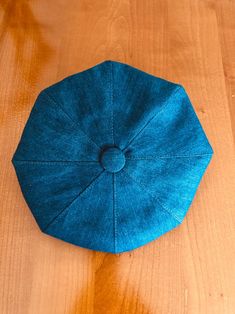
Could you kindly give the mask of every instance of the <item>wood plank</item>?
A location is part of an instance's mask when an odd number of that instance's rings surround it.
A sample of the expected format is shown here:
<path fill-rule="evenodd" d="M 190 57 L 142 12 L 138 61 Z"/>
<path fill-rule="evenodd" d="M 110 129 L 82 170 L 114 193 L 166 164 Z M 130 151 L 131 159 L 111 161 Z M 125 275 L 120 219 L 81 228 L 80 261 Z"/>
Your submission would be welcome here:
<path fill-rule="evenodd" d="M 215 2 L 215 7 L 217 18 L 219 33 L 220 42 L 221 48 L 224 73 L 225 80 L 230 113 L 231 120 L 233 133 L 233 137 L 235 138 L 235 53 L 234 55 L 235 47 L 235 35 L 234 37 L 235 21 L 234 17 L 235 15 L 235 1 L 226 1 L 222 2 L 218 1 L 219 2 Z"/>
<path fill-rule="evenodd" d="M 234 130 L 234 37 L 234 1 L 198 0 L 159 0 L 155 1 L 131 0 L 112 0 L 52 1 L 40 0 L 29 1 L 21 0 L 15 1 L 5 0 L 0 2 L 0 152 L 1 167 L 0 192 L 0 306 L 2 313 L 19 314 L 102 313 L 211 314 L 233 314 L 235 310 L 235 215 L 235 160 L 233 134 Z M 149 244 L 130 252 L 115 255 L 92 251 L 73 246 L 45 235 L 40 232 L 22 196 L 11 162 L 11 158 L 35 99 L 41 89 L 67 76 L 92 66 L 106 59 L 110 59 L 125 62 L 155 75 L 184 85 L 215 152 L 213 159 L 200 185 L 198 192 L 184 222 L 181 226 Z"/>

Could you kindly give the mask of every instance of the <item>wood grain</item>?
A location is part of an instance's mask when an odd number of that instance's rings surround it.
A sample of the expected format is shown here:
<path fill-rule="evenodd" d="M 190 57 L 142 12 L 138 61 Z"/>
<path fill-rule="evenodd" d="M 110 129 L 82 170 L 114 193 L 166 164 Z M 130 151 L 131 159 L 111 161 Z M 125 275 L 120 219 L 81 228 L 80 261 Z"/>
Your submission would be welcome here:
<path fill-rule="evenodd" d="M 234 156 L 235 106 L 235 1 L 225 0 L 115 0 L 51 1 L 1 0 L 0 5 L 0 156 L 1 160 L 0 185 L 0 313 L 15 314 L 105 313 L 208 314 L 235 314 L 235 160 Z M 184 85 L 189 94 L 199 118 L 215 151 L 213 159 L 202 181 L 197 194 L 185 220 L 181 226 L 147 245 L 131 252 L 115 255 L 95 252 L 70 245 L 41 233 L 24 201 L 11 163 L 11 159 L 37 94 L 45 87 L 67 76 L 92 66 L 106 59 L 123 61 L 153 74 Z"/>

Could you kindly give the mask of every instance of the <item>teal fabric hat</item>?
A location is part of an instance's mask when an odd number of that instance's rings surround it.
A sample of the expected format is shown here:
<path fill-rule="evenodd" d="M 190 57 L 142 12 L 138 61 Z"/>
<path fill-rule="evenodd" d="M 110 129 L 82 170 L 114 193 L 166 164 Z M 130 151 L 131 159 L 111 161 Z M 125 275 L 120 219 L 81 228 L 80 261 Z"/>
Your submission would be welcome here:
<path fill-rule="evenodd" d="M 25 199 L 41 230 L 50 235 L 79 246 L 99 251 L 117 253 L 132 250 L 153 240 L 181 224 L 193 199 L 201 179 L 210 161 L 213 151 L 183 87 L 165 80 L 161 79 L 125 64 L 112 61 L 105 61 L 89 69 L 66 78 L 42 91 L 37 98 L 25 127 L 12 161 Z"/>

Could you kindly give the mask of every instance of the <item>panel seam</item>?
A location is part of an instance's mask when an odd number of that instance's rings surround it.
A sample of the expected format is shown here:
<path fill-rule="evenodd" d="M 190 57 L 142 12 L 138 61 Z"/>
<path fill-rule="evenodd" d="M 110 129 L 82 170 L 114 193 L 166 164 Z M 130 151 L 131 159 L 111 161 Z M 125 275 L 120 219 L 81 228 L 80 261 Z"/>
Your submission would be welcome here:
<path fill-rule="evenodd" d="M 93 185 L 95 181 L 99 179 L 102 174 L 103 174 L 105 170 L 102 171 L 90 181 L 90 182 L 68 205 L 59 212 L 46 226 L 43 230 L 45 232 L 48 228 L 51 225 L 55 222 L 58 217 L 72 205 L 75 201 Z"/>
<path fill-rule="evenodd" d="M 130 157 L 126 157 L 126 159 L 131 160 L 152 160 L 163 159 L 186 158 L 186 159 L 189 158 L 206 157 L 211 156 L 214 154 L 212 153 L 208 154 L 197 154 L 191 155 L 185 156 L 187 155 L 178 155 L 172 156 L 168 155 L 162 156 L 146 156 L 142 157 L 136 156 Z"/>
<path fill-rule="evenodd" d="M 114 173 L 112 174 L 113 182 L 113 226 L 114 244 L 114 251 L 116 254 L 117 250 L 117 224 L 116 205 L 116 177 Z M 114 117 L 113 98 L 113 65 L 111 61 L 110 63 L 110 96 L 111 114 L 111 133 L 112 141 L 113 145 L 115 145 L 114 134 Z"/>
<path fill-rule="evenodd" d="M 85 133 L 80 127 L 79 123 L 73 120 L 71 116 L 64 110 L 60 103 L 59 103 L 55 100 L 53 96 L 52 96 L 44 90 L 44 93 L 48 98 L 49 99 L 60 108 L 65 115 L 72 121 L 74 125 L 76 125 L 79 129 L 89 140 L 91 142 L 97 147 L 100 149 L 100 147 Z"/>
<path fill-rule="evenodd" d="M 141 129 L 141 131 L 140 129 L 138 133 L 137 131 L 137 134 L 133 136 L 133 137 L 129 142 L 122 150 L 125 151 L 134 141 L 146 128 L 150 123 L 153 120 L 160 114 L 161 114 L 162 110 L 163 112 L 165 108 L 165 106 L 166 108 L 169 103 L 170 102 L 166 102 L 160 110 L 161 111 L 156 112 L 146 123 Z M 179 86 L 173 91 L 173 92 L 170 97 L 176 96 L 174 95 L 183 87 Z"/>
<path fill-rule="evenodd" d="M 116 178 L 114 172 L 113 174 L 113 225 L 114 241 L 114 251 L 116 254 L 117 250 L 117 224 L 116 207 L 116 184 L 115 180 Z"/>
<path fill-rule="evenodd" d="M 110 93 L 111 109 L 112 110 L 111 117 L 111 124 L 112 136 L 112 140 L 113 144 L 115 143 L 114 138 L 114 116 L 113 99 L 113 66 L 111 61 L 110 64 Z"/>
<path fill-rule="evenodd" d="M 99 163 L 98 161 L 92 160 L 84 160 L 72 161 L 64 160 L 52 161 L 32 160 L 19 160 L 13 159 L 13 162 L 18 163 L 40 164 L 49 164 L 47 165 L 54 164 L 62 164 L 85 163 Z"/>
<path fill-rule="evenodd" d="M 165 211 L 171 216 L 179 223 L 182 223 L 181 219 L 176 215 L 169 209 L 162 205 L 158 198 L 152 195 L 152 193 L 151 193 L 146 189 L 144 185 L 143 185 L 138 181 L 133 178 L 127 171 L 123 169 L 128 176 L 130 178 L 136 183 L 148 194 L 155 200 L 156 200 L 163 210 Z"/>

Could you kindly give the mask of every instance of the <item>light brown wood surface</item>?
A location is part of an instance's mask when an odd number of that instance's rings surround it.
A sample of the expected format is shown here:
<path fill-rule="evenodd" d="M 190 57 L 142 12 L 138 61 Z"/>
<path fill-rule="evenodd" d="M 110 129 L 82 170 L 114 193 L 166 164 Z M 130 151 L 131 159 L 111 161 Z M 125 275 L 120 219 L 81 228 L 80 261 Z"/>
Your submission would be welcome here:
<path fill-rule="evenodd" d="M 70 0 L 49 1 L 45 0 L 26 1 L 0 0 L 0 156 L 1 160 L 0 175 L 0 313 L 18 314 L 91 313 L 97 314 L 136 313 L 173 314 L 235 314 L 235 157 L 234 143 L 235 125 L 235 0 L 229 0 Z M 36 97 L 41 89 L 69 75 L 88 68 L 106 59 L 123 61 L 150 73 L 184 85 L 192 101 L 198 116 L 213 147 L 215 153 L 185 220 L 181 226 L 147 245 L 133 251 L 117 255 L 100 253 L 73 246 L 45 235 L 40 232 L 24 200 L 11 162 L 11 158 Z"/>

